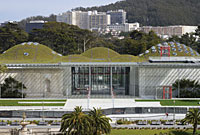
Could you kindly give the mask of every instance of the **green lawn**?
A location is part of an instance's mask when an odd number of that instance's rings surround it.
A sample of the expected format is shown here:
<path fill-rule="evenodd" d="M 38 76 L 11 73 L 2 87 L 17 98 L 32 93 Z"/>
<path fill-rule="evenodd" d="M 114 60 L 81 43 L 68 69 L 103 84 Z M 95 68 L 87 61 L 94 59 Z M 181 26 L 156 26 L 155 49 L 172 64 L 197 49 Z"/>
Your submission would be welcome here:
<path fill-rule="evenodd" d="M 175 107 L 176 106 L 200 106 L 199 101 L 200 103 L 200 100 L 175 100 Z M 174 101 L 173 103 L 174 100 L 134 100 L 137 102 L 161 102 L 159 103 L 163 106 L 174 106 Z"/>
<path fill-rule="evenodd" d="M 37 104 L 32 103 L 28 104 L 30 103 L 26 104 L 20 103 L 17 102 L 40 102 L 44 101 L 45 102 L 64 102 L 67 100 L 9 100 L 5 99 L 7 100 L 0 100 L 0 106 L 44 106 L 42 105 L 47 106 L 63 106 L 66 104 L 62 103 L 46 103 L 42 104 L 42 103 L 41 104 L 35 103 Z"/>
<path fill-rule="evenodd" d="M 166 134 L 167 132 L 167 135 L 191 135 L 192 133 L 192 129 L 186 130 L 177 130 L 173 129 L 169 130 L 171 129 L 161 130 L 161 129 L 159 130 L 155 129 L 157 130 L 153 129 L 155 130 L 147 129 L 140 129 L 142 130 L 138 129 L 112 129 L 111 134 L 109 135 L 160 135 L 160 133 L 164 134 L 164 133 Z M 200 131 L 197 131 L 198 134 L 200 134 Z"/>

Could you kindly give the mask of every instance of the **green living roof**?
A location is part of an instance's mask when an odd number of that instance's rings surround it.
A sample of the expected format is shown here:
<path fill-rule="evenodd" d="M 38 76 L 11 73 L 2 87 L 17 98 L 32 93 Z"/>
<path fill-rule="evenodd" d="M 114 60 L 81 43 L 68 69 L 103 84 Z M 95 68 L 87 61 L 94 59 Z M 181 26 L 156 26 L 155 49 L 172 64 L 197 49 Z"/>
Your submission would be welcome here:
<path fill-rule="evenodd" d="M 148 50 L 145 51 L 145 53 L 140 55 L 141 56 L 126 55 L 122 55 L 108 48 L 102 47 L 95 47 L 86 51 L 83 53 L 79 55 L 79 54 L 64 56 L 54 51 L 48 47 L 44 45 L 38 43 L 32 42 L 26 42 L 28 43 L 23 43 L 15 46 L 9 49 L 2 54 L 0 55 L 0 59 L 1 63 L 7 64 L 8 63 L 48 63 L 69 62 L 142 62 L 147 61 L 149 56 L 160 56 L 159 49 L 160 44 L 153 47 Z M 179 56 L 198 56 L 198 53 L 187 46 L 176 43 L 175 42 L 172 46 L 172 43 L 166 43 L 172 48 L 176 48 L 170 51 L 170 55 Z M 181 51 L 179 50 L 181 47 Z M 185 49 L 187 49 L 187 53 L 186 51 Z"/>
<path fill-rule="evenodd" d="M 175 42 L 165 42 L 162 44 L 158 44 L 154 46 L 153 46 L 149 49 L 147 50 L 143 53 L 138 56 L 143 57 L 158 56 L 160 56 L 160 49 L 161 51 L 160 47 L 163 46 L 169 46 L 170 48 L 170 56 L 174 56 L 175 57 L 180 56 L 178 57 L 183 56 L 187 57 L 194 56 L 192 57 L 199 56 L 198 52 L 197 52 L 191 48 L 183 44 L 182 44 Z"/>
<path fill-rule="evenodd" d="M 44 45 L 39 44 L 37 43 L 29 42 L 27 43 L 23 43 L 15 46 L 9 49 L 2 54 L 0 55 L 0 59 L 1 63 L 39 63 L 37 62 L 41 63 L 54 62 L 61 61 L 62 59 L 62 55 L 59 54 L 54 51 L 48 47 Z"/>
<path fill-rule="evenodd" d="M 120 54 L 108 48 L 102 47 L 96 47 L 91 49 L 90 49 L 81 54 L 81 55 L 92 59 L 101 60 L 110 59 L 115 57 L 119 57 L 120 55 Z"/>

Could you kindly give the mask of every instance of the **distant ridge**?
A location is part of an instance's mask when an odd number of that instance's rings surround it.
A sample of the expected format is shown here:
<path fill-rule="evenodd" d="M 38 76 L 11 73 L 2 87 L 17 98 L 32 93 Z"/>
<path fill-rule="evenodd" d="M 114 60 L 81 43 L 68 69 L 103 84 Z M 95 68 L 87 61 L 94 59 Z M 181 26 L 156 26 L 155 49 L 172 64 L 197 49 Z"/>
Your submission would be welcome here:
<path fill-rule="evenodd" d="M 138 22 L 142 24 L 143 25 L 162 26 L 171 25 L 196 25 L 200 24 L 200 0 L 123 0 L 125 1 L 120 1 L 113 4 L 98 7 L 82 8 L 80 7 L 74 10 L 82 10 L 86 11 L 91 10 L 97 10 L 103 12 L 110 10 L 124 9 L 127 13 L 127 16 L 128 22 Z"/>

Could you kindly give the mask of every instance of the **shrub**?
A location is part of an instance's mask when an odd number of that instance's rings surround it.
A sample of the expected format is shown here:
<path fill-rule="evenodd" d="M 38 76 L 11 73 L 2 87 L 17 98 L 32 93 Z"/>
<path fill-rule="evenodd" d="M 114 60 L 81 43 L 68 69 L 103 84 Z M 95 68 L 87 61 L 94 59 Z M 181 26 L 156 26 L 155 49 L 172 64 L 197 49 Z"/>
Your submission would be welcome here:
<path fill-rule="evenodd" d="M 119 121 L 118 119 L 116 123 L 119 125 L 123 124 L 123 122 L 121 118 Z"/>

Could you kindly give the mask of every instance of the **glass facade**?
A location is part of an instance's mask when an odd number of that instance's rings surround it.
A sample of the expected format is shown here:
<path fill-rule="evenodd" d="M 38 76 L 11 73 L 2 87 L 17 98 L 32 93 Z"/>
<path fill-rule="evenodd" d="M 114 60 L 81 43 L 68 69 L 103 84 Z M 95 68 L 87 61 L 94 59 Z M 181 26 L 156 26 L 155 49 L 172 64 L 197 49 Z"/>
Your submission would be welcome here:
<path fill-rule="evenodd" d="M 111 90 L 112 90 L 114 95 L 129 95 L 129 76 L 130 68 L 128 67 L 72 67 L 72 95 L 84 95 L 88 94 L 88 90 L 91 89 L 91 94 L 94 95 L 111 95 Z"/>

